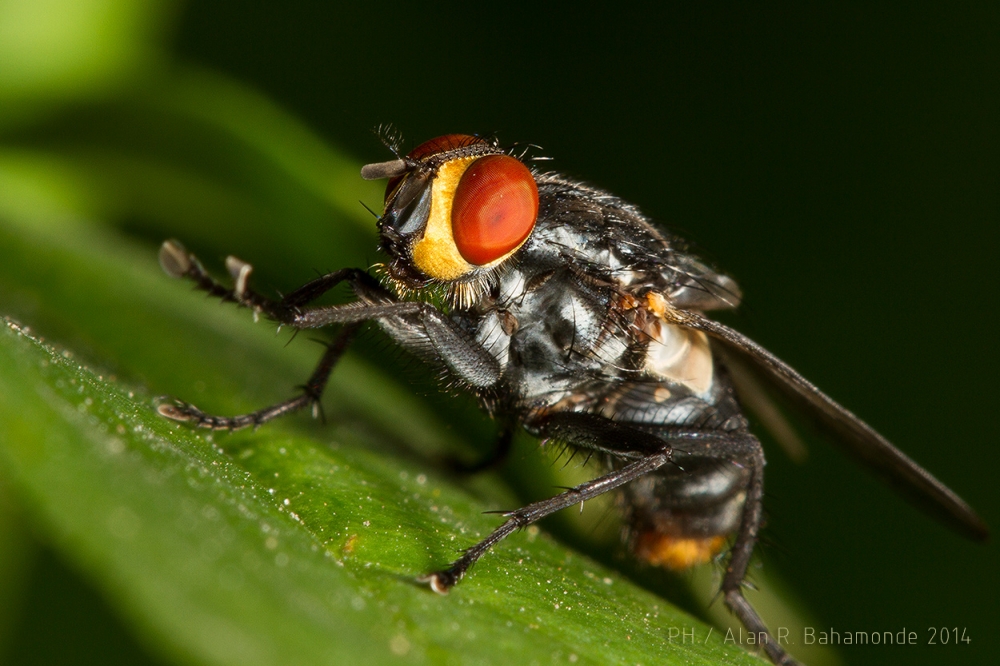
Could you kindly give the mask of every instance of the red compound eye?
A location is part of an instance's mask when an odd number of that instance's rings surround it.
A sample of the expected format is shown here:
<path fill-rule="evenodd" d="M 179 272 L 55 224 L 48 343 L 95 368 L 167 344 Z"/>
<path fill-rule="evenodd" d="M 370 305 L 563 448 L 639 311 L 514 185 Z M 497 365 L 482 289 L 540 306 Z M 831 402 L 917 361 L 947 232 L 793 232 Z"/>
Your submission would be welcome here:
<path fill-rule="evenodd" d="M 408 153 L 407 157 L 418 160 L 438 154 L 466 147 L 477 144 L 486 144 L 485 140 L 476 136 L 460 134 L 448 134 L 427 141 L 419 145 Z"/>
<path fill-rule="evenodd" d="M 485 140 L 476 136 L 461 134 L 447 134 L 424 142 L 409 152 L 406 157 L 415 160 L 422 160 L 443 153 L 479 144 L 486 144 Z M 397 176 L 388 181 L 384 197 L 387 202 L 404 176 Z"/>
<path fill-rule="evenodd" d="M 529 170 L 518 159 L 505 155 L 491 155 L 479 159 L 470 165 L 461 178 L 454 195 L 452 210 L 452 224 L 454 241 L 461 255 L 471 264 L 484 265 L 501 258 L 519 246 L 531 232 L 537 218 L 539 203 L 537 185 Z"/>

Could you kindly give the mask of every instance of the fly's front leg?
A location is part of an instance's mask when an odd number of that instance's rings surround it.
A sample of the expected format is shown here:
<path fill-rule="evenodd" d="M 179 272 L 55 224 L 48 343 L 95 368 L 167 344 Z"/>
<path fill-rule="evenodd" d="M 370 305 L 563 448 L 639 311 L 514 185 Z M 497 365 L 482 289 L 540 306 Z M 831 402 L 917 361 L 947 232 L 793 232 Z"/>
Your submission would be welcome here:
<path fill-rule="evenodd" d="M 161 247 L 159 257 L 162 268 L 172 277 L 192 279 L 197 288 L 226 302 L 233 302 L 253 309 L 255 314 L 262 313 L 281 324 L 291 324 L 296 316 L 301 315 L 303 307 L 342 282 L 348 282 L 357 293 L 364 293 L 376 297 L 384 297 L 388 295 L 367 273 L 358 269 L 347 269 L 324 275 L 302 286 L 279 300 L 269 299 L 253 291 L 248 283 L 253 266 L 232 256 L 227 258 L 226 265 L 234 281 L 233 287 L 227 287 L 216 280 L 204 269 L 200 261 L 177 241 L 166 241 Z M 158 405 L 157 410 L 164 417 L 189 423 L 197 427 L 219 430 L 234 430 L 258 426 L 280 416 L 311 407 L 315 415 L 319 415 L 321 397 L 333 369 L 361 325 L 361 320 L 345 324 L 335 339 L 328 345 L 315 370 L 305 384 L 300 387 L 301 394 L 285 401 L 250 413 L 234 416 L 220 416 L 208 414 L 191 404 L 177 400 L 169 400 Z"/>
<path fill-rule="evenodd" d="M 330 373 L 359 326 L 365 321 L 376 320 L 400 343 L 428 359 L 444 363 L 455 376 L 476 389 L 493 385 L 500 377 L 499 362 L 444 314 L 428 303 L 400 301 L 366 273 L 358 269 L 345 269 L 321 276 L 277 301 L 255 293 L 247 284 L 252 266 L 231 256 L 225 263 L 235 282 L 232 288 L 225 287 L 208 274 L 195 256 L 189 253 L 177 241 L 166 241 L 160 249 L 160 264 L 171 276 L 191 279 L 199 289 L 219 298 L 249 307 L 280 323 L 299 329 L 344 325 L 341 334 L 328 348 L 313 375 L 304 387 L 303 395 L 255 412 L 234 417 L 208 415 L 192 405 L 178 401 L 163 403 L 158 409 L 163 416 L 207 428 L 232 430 L 258 425 L 309 405 L 317 406 Z M 306 305 L 342 282 L 347 282 L 359 297 L 358 301 L 342 305 L 311 307 Z"/>
<path fill-rule="evenodd" d="M 452 320 L 429 303 L 391 300 L 361 292 L 362 300 L 344 305 L 330 306 L 303 309 L 289 321 L 295 328 L 318 328 L 333 324 L 343 324 L 367 320 L 376 320 L 388 334 L 403 347 L 429 362 L 444 364 L 453 376 L 475 389 L 487 388 L 499 381 L 501 374 L 499 362 L 481 345 L 474 340 Z"/>
<path fill-rule="evenodd" d="M 295 317 L 301 315 L 303 307 L 345 281 L 360 295 L 364 293 L 376 298 L 391 298 L 390 294 L 363 270 L 350 268 L 337 271 L 320 276 L 278 300 L 271 299 L 261 295 L 250 288 L 249 279 L 253 269 L 251 265 L 233 256 L 226 257 L 226 266 L 234 282 L 233 287 L 227 287 L 219 282 L 206 271 L 196 256 L 190 253 L 177 240 L 167 240 L 160 247 L 159 258 L 162 269 L 172 277 L 189 279 L 201 290 L 226 302 L 232 302 L 253 309 L 256 314 L 261 313 L 280 324 L 295 326 Z"/>

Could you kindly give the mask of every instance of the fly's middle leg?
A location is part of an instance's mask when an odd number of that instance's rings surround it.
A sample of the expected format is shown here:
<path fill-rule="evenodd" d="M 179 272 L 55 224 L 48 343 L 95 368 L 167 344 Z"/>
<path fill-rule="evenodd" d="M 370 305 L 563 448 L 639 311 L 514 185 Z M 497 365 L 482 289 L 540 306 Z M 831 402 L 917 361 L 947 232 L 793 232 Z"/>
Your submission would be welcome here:
<path fill-rule="evenodd" d="M 515 531 L 531 524 L 561 509 L 576 505 L 615 489 L 668 463 L 671 457 L 669 447 L 664 447 L 660 452 L 644 457 L 606 475 L 580 485 L 554 497 L 528 505 L 520 509 L 504 513 L 508 520 L 485 539 L 465 551 L 464 555 L 445 569 L 422 576 L 419 580 L 428 583 L 435 592 L 444 594 L 460 580 L 474 563 L 491 548 Z"/>
<path fill-rule="evenodd" d="M 346 324 L 335 339 L 326 345 L 326 350 L 310 378 L 300 387 L 301 393 L 295 397 L 250 413 L 233 416 L 223 416 L 207 414 L 192 404 L 173 399 L 162 402 L 156 408 L 160 415 L 170 419 L 189 423 L 196 427 L 218 430 L 227 430 L 232 431 L 258 426 L 281 416 L 295 412 L 307 407 L 312 407 L 315 416 L 319 416 L 321 412 L 320 403 L 321 397 L 333 369 L 362 323 Z"/>

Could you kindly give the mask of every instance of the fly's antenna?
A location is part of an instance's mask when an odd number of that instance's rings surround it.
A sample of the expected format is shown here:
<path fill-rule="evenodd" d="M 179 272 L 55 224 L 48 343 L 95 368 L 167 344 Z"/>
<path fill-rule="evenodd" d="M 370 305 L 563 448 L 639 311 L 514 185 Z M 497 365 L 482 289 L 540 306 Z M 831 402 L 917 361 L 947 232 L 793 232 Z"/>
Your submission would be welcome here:
<path fill-rule="evenodd" d="M 397 159 L 388 161 L 369 164 L 363 166 L 361 170 L 361 175 L 364 180 L 377 180 L 391 178 L 401 175 L 407 171 L 410 167 L 406 160 L 402 159 Z"/>

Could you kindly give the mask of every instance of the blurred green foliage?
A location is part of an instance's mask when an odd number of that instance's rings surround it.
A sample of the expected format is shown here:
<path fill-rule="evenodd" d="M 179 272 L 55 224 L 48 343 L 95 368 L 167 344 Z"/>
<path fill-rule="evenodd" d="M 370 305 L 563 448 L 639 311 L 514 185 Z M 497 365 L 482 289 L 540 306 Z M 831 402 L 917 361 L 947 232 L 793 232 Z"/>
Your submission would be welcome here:
<path fill-rule="evenodd" d="M 717 603 L 705 612 L 714 583 L 710 569 L 679 581 L 620 562 L 608 504 L 547 523 L 540 534 L 516 535 L 443 600 L 413 584 L 413 576 L 446 561 L 498 522 L 480 512 L 539 498 L 588 472 L 554 467 L 526 440 L 500 474 L 469 480 L 449 478 L 433 463 L 444 455 L 474 456 L 488 448 L 493 429 L 468 401 L 441 394 L 421 370 L 371 335 L 338 368 L 325 401 L 326 426 L 300 417 L 234 436 L 194 434 L 152 416 L 153 395 L 174 394 L 212 411 L 235 413 L 282 399 L 309 370 L 319 349 L 302 336 L 295 341 L 169 281 L 154 263 L 158 242 L 176 236 L 217 269 L 228 253 L 252 261 L 260 288 L 288 291 L 321 270 L 374 263 L 374 224 L 358 200 L 377 208 L 381 186 L 360 181 L 356 161 L 325 136 L 374 161 L 385 156 L 369 128 L 396 120 L 414 141 L 444 132 L 503 130 L 502 139 L 542 142 L 563 164 L 687 227 L 741 280 L 756 320 L 741 323 L 852 407 L 867 404 L 908 452 L 926 440 L 920 460 L 964 493 L 977 490 L 998 456 L 973 416 L 991 408 L 998 360 L 981 332 L 995 331 L 994 276 L 985 252 L 996 249 L 996 133 L 981 132 L 997 102 L 989 92 L 991 10 L 939 16 L 915 6 L 910 12 L 673 10 L 655 16 L 539 10 L 530 23 L 512 10 L 228 2 L 179 4 L 146 0 L 0 0 L 0 310 L 33 330 L 0 332 L 0 663 L 259 663 L 751 663 L 753 658 L 714 637 L 705 645 L 665 645 L 668 627 L 708 628 L 641 588 L 662 594 L 720 627 L 727 621 Z M 848 652 L 848 661 L 935 663 L 987 654 L 997 576 L 986 551 L 952 541 L 817 444 L 805 471 L 772 455 L 768 481 L 767 571 L 753 574 L 764 591 L 757 602 L 773 622 L 870 630 L 968 625 L 976 643 L 953 651 Z M 925 313 L 928 303 L 965 314 L 968 341 L 937 351 L 951 332 Z M 816 610 L 816 621 L 773 596 L 779 566 Z M 600 562 L 552 542 L 546 530 Z M 918 383 L 964 390 L 906 391 Z M 802 653 L 814 665 L 831 655 Z M 941 183 L 942 198 L 923 201 Z"/>

